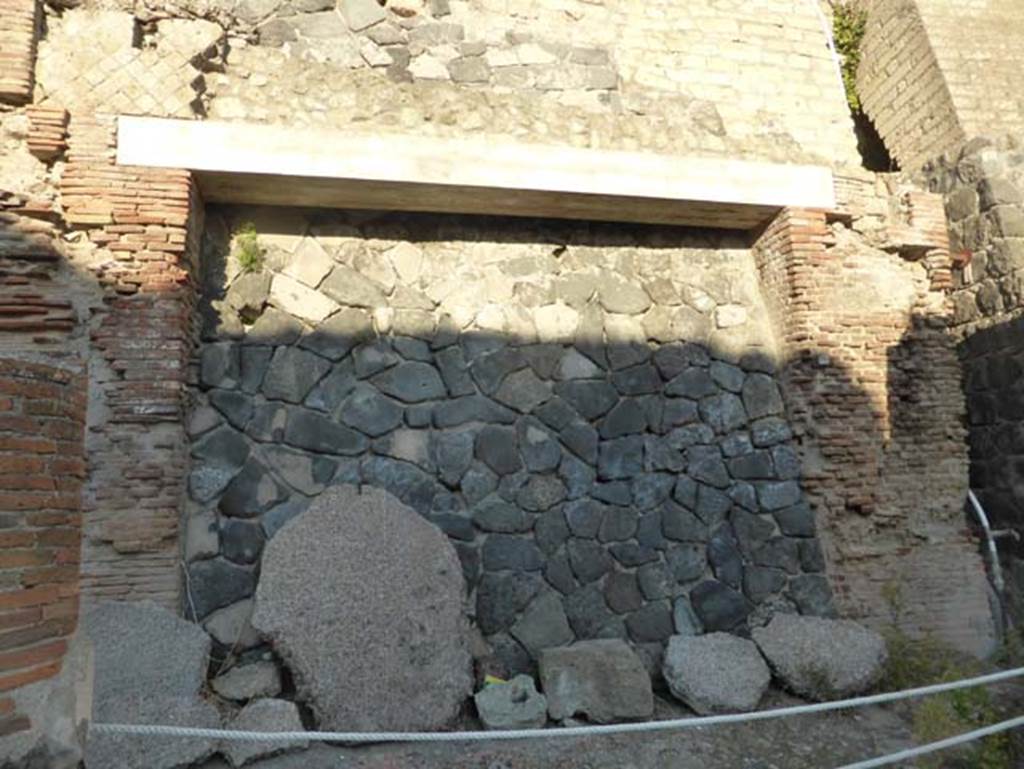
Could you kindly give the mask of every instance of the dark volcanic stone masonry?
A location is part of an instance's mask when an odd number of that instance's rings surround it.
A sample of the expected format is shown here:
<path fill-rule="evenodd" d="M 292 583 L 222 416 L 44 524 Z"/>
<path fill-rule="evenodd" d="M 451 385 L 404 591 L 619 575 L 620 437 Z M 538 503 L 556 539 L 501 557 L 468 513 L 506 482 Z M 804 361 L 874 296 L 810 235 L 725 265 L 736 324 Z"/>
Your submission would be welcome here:
<path fill-rule="evenodd" d="M 637 644 L 662 644 L 675 632 L 743 631 L 781 606 L 813 614 L 830 610 L 811 510 L 802 497 L 798 463 L 770 357 L 756 337 L 761 310 L 745 250 L 645 243 L 670 236 L 661 231 L 616 232 L 616 247 L 600 245 L 600 229 L 569 259 L 564 242 L 580 237 L 568 224 L 552 245 L 516 242 L 524 226 L 508 242 L 480 243 L 495 233 L 471 221 L 442 244 L 403 240 L 404 227 L 433 228 L 421 238 L 439 237 L 447 219 L 398 217 L 363 226 L 300 223 L 294 236 L 266 236 L 266 281 L 239 274 L 232 261 L 211 261 L 205 338 L 198 362 L 188 543 L 192 598 L 201 619 L 254 593 L 262 546 L 282 525 L 331 484 L 362 483 L 385 488 L 449 535 L 461 559 L 478 627 L 513 668 L 544 647 L 587 638 L 621 637 Z M 504 286 L 489 284 L 486 245 Z M 688 273 L 705 284 L 686 283 L 674 261 L 691 260 Z M 441 298 L 439 278 L 454 283 Z"/>

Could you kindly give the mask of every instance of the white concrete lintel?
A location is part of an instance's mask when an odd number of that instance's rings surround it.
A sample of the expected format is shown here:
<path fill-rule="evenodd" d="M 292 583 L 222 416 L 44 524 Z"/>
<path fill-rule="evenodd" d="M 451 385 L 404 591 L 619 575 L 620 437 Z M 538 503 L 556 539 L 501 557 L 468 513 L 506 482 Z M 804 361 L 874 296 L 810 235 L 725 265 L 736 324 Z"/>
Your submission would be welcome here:
<path fill-rule="evenodd" d="M 343 206 L 408 210 L 550 216 L 722 226 L 746 229 L 768 220 L 782 207 L 835 208 L 832 172 L 826 167 L 565 147 L 471 138 L 455 139 L 395 134 L 360 135 L 338 130 L 213 121 L 194 121 L 122 116 L 118 122 L 118 164 L 194 170 L 206 199 L 224 202 Z"/>

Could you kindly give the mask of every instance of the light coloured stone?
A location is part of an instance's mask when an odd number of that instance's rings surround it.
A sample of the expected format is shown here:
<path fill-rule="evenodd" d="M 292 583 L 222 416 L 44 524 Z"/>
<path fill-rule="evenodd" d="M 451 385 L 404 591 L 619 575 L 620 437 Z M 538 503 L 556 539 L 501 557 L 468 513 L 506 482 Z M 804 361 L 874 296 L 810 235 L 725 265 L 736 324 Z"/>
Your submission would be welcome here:
<path fill-rule="evenodd" d="M 746 323 L 748 316 L 748 312 L 746 306 L 735 304 L 727 304 L 716 307 L 715 312 L 715 321 L 718 328 L 731 328 Z"/>
<path fill-rule="evenodd" d="M 410 64 L 408 70 L 411 75 L 416 79 L 429 80 L 445 80 L 449 79 L 449 75 L 448 70 L 444 63 L 430 54 L 423 54 L 414 58 Z"/>
<path fill-rule="evenodd" d="M 359 45 L 360 54 L 365 62 L 371 67 L 387 67 L 391 65 L 393 61 L 391 56 L 383 49 L 369 40 L 362 40 Z"/>
<path fill-rule="evenodd" d="M 383 7 L 375 0 L 340 0 L 339 9 L 350 29 L 355 32 L 361 31 L 385 20 L 386 13 Z"/>
<path fill-rule="evenodd" d="M 216 58 L 218 44 L 224 38 L 224 31 L 221 26 L 213 22 L 200 19 L 183 19 L 174 18 L 161 20 L 157 24 L 157 50 L 163 54 L 175 53 L 191 60 L 198 57 L 209 59 Z"/>
<path fill-rule="evenodd" d="M 315 238 L 305 237 L 283 270 L 284 274 L 312 288 L 318 287 L 322 281 L 334 266 L 334 261 Z"/>
<path fill-rule="evenodd" d="M 186 562 L 216 556 L 219 551 L 219 542 L 216 513 L 210 511 L 204 511 L 189 517 L 186 524 L 186 532 L 184 549 Z"/>
<path fill-rule="evenodd" d="M 605 317 L 604 327 L 608 342 L 612 344 L 644 343 L 647 339 L 642 319 L 628 315 L 610 314 Z"/>
<path fill-rule="evenodd" d="M 864 692 L 879 680 L 888 656 L 885 641 L 879 634 L 852 621 L 777 613 L 766 626 L 752 630 L 753 639 L 776 675 L 785 686 L 797 694 L 818 701 L 848 697 Z"/>
<path fill-rule="evenodd" d="M 541 728 L 547 720 L 547 701 L 544 695 L 537 692 L 534 681 L 530 676 L 522 674 L 505 683 L 490 683 L 473 696 L 477 711 L 486 729 L 493 730 L 511 730 Z"/>
<path fill-rule="evenodd" d="M 540 306 L 534 313 L 534 322 L 537 330 L 538 338 L 541 343 L 570 342 L 574 337 L 579 321 L 579 314 L 576 310 L 561 303 Z"/>
<path fill-rule="evenodd" d="M 376 251 L 365 249 L 358 252 L 353 263 L 354 267 L 363 275 L 379 284 L 387 294 L 393 293 L 396 285 L 396 274 L 388 259 Z"/>
<path fill-rule="evenodd" d="M 204 619 L 203 625 L 211 637 L 226 647 L 241 650 L 250 648 L 259 644 L 262 640 L 259 634 L 251 624 L 251 619 L 254 607 L 253 599 L 244 599 L 228 606 L 217 610 Z"/>
<path fill-rule="evenodd" d="M 624 641 L 617 639 L 580 641 L 573 645 L 546 649 L 540 653 L 539 666 L 542 688 L 548 699 L 548 710 L 552 719 L 560 720 L 584 714 L 593 723 L 611 723 L 619 721 L 649 718 L 653 712 L 653 698 L 650 679 L 642 661 Z"/>
<path fill-rule="evenodd" d="M 506 333 L 507 328 L 505 308 L 497 304 L 487 304 L 476 314 L 475 321 L 475 326 L 482 331 L 489 332 L 497 335 Z"/>
<path fill-rule="evenodd" d="M 263 732 L 289 732 L 304 731 L 298 709 L 294 703 L 278 699 L 261 699 L 250 703 L 232 720 L 228 727 L 233 730 Z M 257 741 L 225 741 L 221 745 L 220 750 L 229 760 L 234 767 L 240 767 L 254 760 L 287 751 L 305 749 L 309 744 L 308 740 L 286 740 L 275 742 L 263 740 Z"/>
<path fill-rule="evenodd" d="M 238 701 L 246 701 L 262 697 L 275 697 L 281 692 L 281 678 L 277 667 L 273 662 L 262 660 L 251 663 L 237 665 L 211 681 L 211 686 L 216 693 L 227 699 Z"/>
<path fill-rule="evenodd" d="M 271 286 L 270 299 L 272 303 L 284 312 L 311 322 L 320 322 L 339 309 L 339 305 L 329 299 L 319 292 L 284 274 L 279 274 L 274 277 Z"/>
<path fill-rule="evenodd" d="M 672 694 L 701 715 L 723 712 L 746 712 L 756 708 L 770 683 L 770 672 L 754 643 L 746 639 L 724 633 L 713 633 L 700 636 L 672 636 L 665 651 L 662 672 Z"/>
<path fill-rule="evenodd" d="M 537 65 L 550 64 L 554 63 L 558 60 L 556 56 L 535 43 L 525 43 L 516 47 L 516 56 L 519 64 L 526 65 Z"/>
<path fill-rule="evenodd" d="M 419 281 L 422 274 L 423 262 L 423 251 L 413 244 L 404 242 L 386 251 L 386 254 L 401 281 L 409 285 L 415 284 Z"/>
<path fill-rule="evenodd" d="M 253 622 L 271 641 L 294 675 L 299 698 L 310 706 L 323 729 L 406 730 L 439 729 L 451 723 L 471 689 L 469 634 L 463 606 L 465 592 L 460 563 L 446 535 L 381 488 L 341 486 L 329 489 L 316 498 L 308 510 L 285 524 L 265 548 Z"/>

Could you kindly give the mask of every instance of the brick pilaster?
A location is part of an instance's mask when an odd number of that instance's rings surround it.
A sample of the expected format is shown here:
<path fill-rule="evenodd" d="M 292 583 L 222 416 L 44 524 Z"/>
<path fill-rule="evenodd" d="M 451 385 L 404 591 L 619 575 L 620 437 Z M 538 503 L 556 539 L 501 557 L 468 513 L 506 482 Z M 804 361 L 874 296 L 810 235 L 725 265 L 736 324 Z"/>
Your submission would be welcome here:
<path fill-rule="evenodd" d="M 31 101 L 34 85 L 34 73 L 40 18 L 40 0 L 0 0 L 0 103 L 21 104 Z"/>
<path fill-rule="evenodd" d="M 967 486 L 962 397 L 954 345 L 948 332 L 950 264 L 944 221 L 934 195 L 904 192 L 889 201 L 885 232 L 871 229 L 872 239 L 820 211 L 786 210 L 763 232 L 754 249 L 764 291 L 779 339 L 789 416 L 803 459 L 804 488 L 815 510 L 837 605 L 842 613 L 881 626 L 896 620 L 911 632 L 931 631 L 966 648 L 978 643 L 986 620 L 990 629 L 983 568 L 962 515 Z M 909 610 L 893 605 L 898 594 Z"/>
<path fill-rule="evenodd" d="M 83 230 L 107 257 L 93 268 L 105 292 L 105 311 L 91 333 L 94 350 L 101 363 L 93 368 L 93 385 L 102 397 L 102 417 L 90 425 L 88 447 L 89 467 L 82 588 L 87 594 L 132 600 L 147 598 L 178 608 L 178 525 L 187 467 L 187 452 L 184 428 L 187 365 L 193 345 L 194 273 L 203 211 L 190 172 L 115 165 L 116 117 L 75 114 L 71 120 L 68 143 L 68 163 L 61 180 L 61 197 L 68 225 Z"/>

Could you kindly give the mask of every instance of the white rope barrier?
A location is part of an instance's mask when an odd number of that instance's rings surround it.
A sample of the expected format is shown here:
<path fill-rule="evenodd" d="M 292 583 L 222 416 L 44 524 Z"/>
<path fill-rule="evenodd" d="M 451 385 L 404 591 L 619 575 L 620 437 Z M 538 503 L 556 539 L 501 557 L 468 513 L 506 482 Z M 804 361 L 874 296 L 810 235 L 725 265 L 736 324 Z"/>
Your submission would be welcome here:
<path fill-rule="evenodd" d="M 466 742 L 575 737 L 661 731 L 757 721 L 800 715 L 804 715 L 892 702 L 996 683 L 1024 676 L 1024 667 L 986 675 L 893 692 L 889 692 L 836 701 L 809 704 L 759 711 L 657 721 L 544 729 L 448 732 L 335 732 L 321 731 L 263 732 L 137 724 L 91 724 L 91 730 L 98 734 L 108 734 L 202 738 L 229 741 L 280 742 L 310 741 L 352 743 L 385 743 Z"/>
<path fill-rule="evenodd" d="M 877 767 L 887 766 L 905 760 L 954 747 L 1015 728 L 1024 726 L 1024 716 L 1015 718 L 959 735 L 887 755 L 843 766 L 838 769 L 873 769 Z"/>

